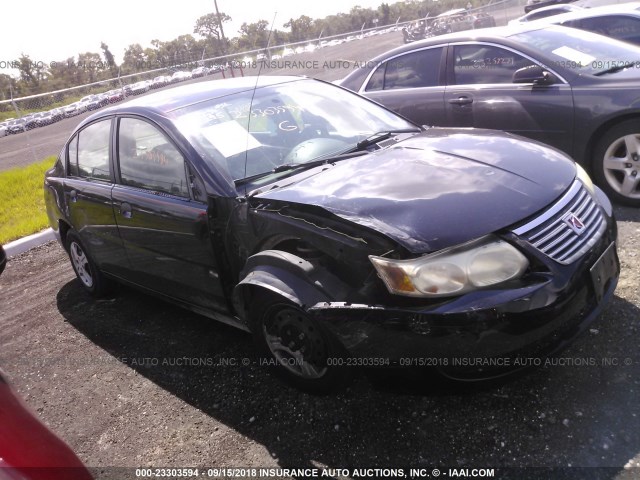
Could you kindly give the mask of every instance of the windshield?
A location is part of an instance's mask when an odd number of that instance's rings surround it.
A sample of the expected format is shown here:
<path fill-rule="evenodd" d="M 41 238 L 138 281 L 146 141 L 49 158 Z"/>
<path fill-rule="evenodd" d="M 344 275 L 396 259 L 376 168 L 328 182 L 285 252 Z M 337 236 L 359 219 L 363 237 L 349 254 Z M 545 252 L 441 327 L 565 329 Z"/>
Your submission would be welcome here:
<path fill-rule="evenodd" d="M 620 66 L 628 65 L 636 69 L 640 63 L 640 47 L 613 39 L 581 30 L 565 27 L 552 27 L 543 29 L 514 34 L 510 38 L 539 51 L 551 61 L 548 67 L 561 67 L 577 72 L 575 73 L 593 75 Z"/>
<path fill-rule="evenodd" d="M 417 129 L 414 125 L 369 101 L 332 85 L 305 79 L 260 88 L 242 92 L 189 106 L 175 111 L 178 115 L 177 126 L 219 170 L 226 172 L 233 181 L 269 172 L 278 173 L 280 165 L 304 164 L 320 158 L 328 157 L 355 149 L 361 141 L 378 132 Z"/>

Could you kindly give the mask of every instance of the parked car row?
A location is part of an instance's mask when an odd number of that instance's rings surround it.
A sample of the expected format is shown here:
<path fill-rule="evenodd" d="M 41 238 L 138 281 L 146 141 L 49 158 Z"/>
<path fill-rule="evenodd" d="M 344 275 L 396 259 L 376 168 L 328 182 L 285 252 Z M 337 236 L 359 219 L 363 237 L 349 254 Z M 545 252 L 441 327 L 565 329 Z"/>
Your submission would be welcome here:
<path fill-rule="evenodd" d="M 0 137 L 5 135 L 21 133 L 36 128 L 46 126 L 66 118 L 72 117 L 91 110 L 96 110 L 105 106 L 110 103 L 114 103 L 125 98 L 121 88 L 104 93 L 87 95 L 80 100 L 67 105 L 63 107 L 58 107 L 47 111 L 31 113 L 19 118 L 7 120 L 0 123 Z"/>
<path fill-rule="evenodd" d="M 152 88 L 159 88 L 174 83 L 192 78 L 192 72 L 177 71 L 171 76 L 160 76 L 152 80 L 145 80 L 132 84 L 125 85 L 121 88 L 112 89 L 105 93 L 91 94 L 65 106 L 42 112 L 31 113 L 19 118 L 0 122 L 0 137 L 12 134 L 16 134 L 54 123 L 65 118 L 70 118 L 89 111 L 96 110 L 123 100 L 128 96 L 141 94 L 147 92 Z M 200 67 L 199 72 L 214 73 L 218 68 Z"/>
<path fill-rule="evenodd" d="M 301 54 L 307 52 L 312 52 L 319 49 L 341 45 L 352 41 L 361 40 L 365 38 L 388 33 L 400 29 L 400 27 L 390 27 L 382 29 L 372 30 L 365 32 L 327 40 L 320 40 L 311 42 L 304 45 L 300 45 L 293 47 L 285 47 L 281 50 L 272 47 L 268 52 L 259 53 L 255 56 L 247 55 L 241 58 L 231 61 L 230 65 L 238 64 L 243 65 L 251 64 L 257 62 L 272 60 L 278 60 L 292 55 Z"/>
<path fill-rule="evenodd" d="M 403 28 L 403 35 L 404 43 L 409 43 L 435 36 L 449 33 L 481 28 L 496 27 L 495 18 L 488 13 L 480 12 L 470 12 L 463 8 L 447 11 L 433 18 L 425 18 Z"/>

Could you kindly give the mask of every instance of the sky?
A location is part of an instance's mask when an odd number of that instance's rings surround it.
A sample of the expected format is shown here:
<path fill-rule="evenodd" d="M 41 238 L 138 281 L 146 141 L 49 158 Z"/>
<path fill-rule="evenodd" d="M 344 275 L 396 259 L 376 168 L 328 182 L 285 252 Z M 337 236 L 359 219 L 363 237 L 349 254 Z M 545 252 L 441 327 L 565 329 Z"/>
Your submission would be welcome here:
<path fill-rule="evenodd" d="M 197 17 L 214 12 L 214 0 L 179 0 L 162 2 L 157 0 L 110 0 L 106 2 L 96 2 L 73 0 L 30 0 L 11 3 L 11 15 L 3 19 L 3 32 L 0 44 L 0 73 L 11 73 L 2 71 L 11 60 L 15 60 L 24 52 L 35 62 L 60 61 L 84 52 L 101 53 L 100 45 L 103 40 L 115 56 L 117 63 L 121 61 L 125 49 L 129 44 L 138 43 L 147 48 L 154 38 L 165 42 L 183 34 L 192 34 Z M 283 26 L 290 18 L 297 18 L 302 15 L 318 18 L 341 12 L 347 12 L 356 5 L 366 8 L 379 6 L 384 0 L 262 0 L 218 0 L 219 10 L 231 16 L 232 21 L 223 25 L 226 37 L 236 37 L 243 22 L 252 23 L 263 19 L 271 23 L 276 12 L 275 28 L 286 30 Z"/>

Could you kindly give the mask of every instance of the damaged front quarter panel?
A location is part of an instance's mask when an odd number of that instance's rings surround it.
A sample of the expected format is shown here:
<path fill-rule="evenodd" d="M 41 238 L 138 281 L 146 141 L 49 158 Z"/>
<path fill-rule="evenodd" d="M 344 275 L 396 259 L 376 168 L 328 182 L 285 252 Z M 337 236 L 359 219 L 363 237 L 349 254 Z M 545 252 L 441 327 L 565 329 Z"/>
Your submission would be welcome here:
<path fill-rule="evenodd" d="M 271 200 L 267 201 L 251 197 L 248 202 L 237 205 L 231 219 L 235 226 L 227 231 L 232 237 L 227 238 L 227 243 L 238 253 L 246 252 L 238 267 L 238 285 L 234 288 L 233 302 L 234 308 L 242 318 L 246 317 L 245 308 L 253 294 L 263 289 L 272 291 L 305 309 L 319 302 L 358 302 L 375 303 L 374 298 L 387 295 L 369 259 L 368 255 L 381 255 L 399 251 L 398 245 L 384 236 L 358 225 L 352 224 L 316 206 L 291 204 Z"/>

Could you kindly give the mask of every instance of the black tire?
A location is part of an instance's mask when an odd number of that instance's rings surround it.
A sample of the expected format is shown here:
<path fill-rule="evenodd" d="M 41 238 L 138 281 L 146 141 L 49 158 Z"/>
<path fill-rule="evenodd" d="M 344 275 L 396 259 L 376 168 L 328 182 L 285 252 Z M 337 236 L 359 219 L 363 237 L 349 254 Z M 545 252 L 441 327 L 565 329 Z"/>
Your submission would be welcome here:
<path fill-rule="evenodd" d="M 106 278 L 98 268 L 81 241 L 78 234 L 73 231 L 69 231 L 66 236 L 66 248 L 73 268 L 83 288 L 91 295 L 97 297 L 101 297 L 109 293 L 112 288 L 112 282 Z"/>
<path fill-rule="evenodd" d="M 350 369 L 344 361 L 348 355 L 345 349 L 333 334 L 317 322 L 301 308 L 293 303 L 275 294 L 264 294 L 253 301 L 249 313 L 253 337 L 260 355 L 269 361 L 263 363 L 273 367 L 273 371 L 288 383 L 305 392 L 316 394 L 324 394 L 336 392 L 346 387 L 351 378 Z"/>
<path fill-rule="evenodd" d="M 598 142 L 594 151 L 592 161 L 592 169 L 594 180 L 614 202 L 635 207 L 640 207 L 640 119 L 634 119 L 619 123 L 606 132 Z"/>

